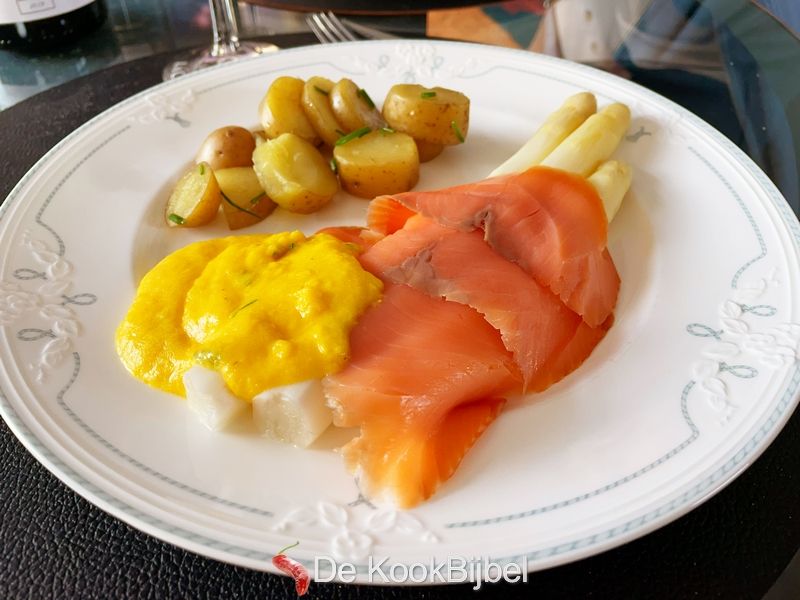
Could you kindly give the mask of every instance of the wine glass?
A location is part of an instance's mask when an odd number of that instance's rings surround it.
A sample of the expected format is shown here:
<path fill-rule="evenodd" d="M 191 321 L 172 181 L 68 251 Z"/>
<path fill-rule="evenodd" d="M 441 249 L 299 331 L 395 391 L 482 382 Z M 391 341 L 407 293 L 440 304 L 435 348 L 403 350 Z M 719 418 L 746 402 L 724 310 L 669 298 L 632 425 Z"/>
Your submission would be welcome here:
<path fill-rule="evenodd" d="M 239 19 L 238 8 L 236 0 L 209 0 L 213 39 L 213 45 L 209 48 L 191 51 L 165 66 L 162 75 L 164 80 L 170 80 L 204 68 L 243 57 L 253 56 L 279 49 L 274 44 L 239 41 Z"/>

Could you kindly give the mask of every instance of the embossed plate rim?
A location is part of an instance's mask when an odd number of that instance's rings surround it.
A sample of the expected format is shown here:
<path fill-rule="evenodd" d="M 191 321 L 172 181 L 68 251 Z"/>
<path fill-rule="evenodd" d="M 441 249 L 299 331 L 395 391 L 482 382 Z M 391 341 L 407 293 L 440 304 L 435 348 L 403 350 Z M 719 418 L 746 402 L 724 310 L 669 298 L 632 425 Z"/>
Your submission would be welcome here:
<path fill-rule="evenodd" d="M 612 534 L 606 539 L 560 552 L 552 552 L 551 557 L 559 559 L 539 562 L 538 567 L 574 559 L 626 541 L 664 524 L 691 509 L 694 504 L 719 490 L 754 460 L 780 430 L 780 426 L 789 417 L 791 400 L 796 401 L 796 386 L 787 392 L 791 397 L 784 402 L 779 402 L 774 413 L 777 417 L 751 452 L 744 452 L 742 460 L 735 464 L 717 481 L 712 481 L 701 493 L 686 499 L 679 506 L 670 508 L 665 517 L 660 515 L 647 522 L 639 523 L 635 528 Z M 38 441 L 16 415 L 1 389 L 3 414 L 14 432 L 47 467 L 75 490 L 118 517 L 172 542 L 203 553 L 230 560 L 230 556 L 170 532 L 149 521 L 148 514 L 132 515 L 128 509 L 132 508 L 112 497 L 102 498 L 102 490 L 86 490 L 87 482 L 81 483 L 81 476 L 73 472 L 72 478 L 63 472 L 66 466 L 44 446 L 37 446 Z M 762 191 L 773 201 L 785 226 L 796 228 L 796 219 L 790 213 L 774 187 L 752 163 L 737 148 L 691 114 L 648 91 L 638 88 L 638 92 L 652 99 L 656 98 L 687 121 L 725 148 L 732 159 L 738 161 L 761 186 Z M 61 142 L 43 157 L 9 195 L 12 200 L 24 186 L 26 181 L 62 146 L 92 127 L 98 121 L 106 118 L 110 112 L 142 99 L 156 90 L 170 88 L 169 82 L 144 91 L 92 119 Z M 540 61 L 552 65 L 564 65 L 565 69 L 581 72 L 605 79 L 611 77 L 588 68 L 545 57 L 526 56 L 533 62 Z M 395 46 L 398 42 L 368 42 L 348 45 L 357 47 L 378 46 Z M 486 54 L 510 52 L 518 59 L 522 53 L 495 48 L 483 48 Z M 462 46 L 476 52 L 476 47 L 464 44 L 425 42 L 425 45 L 437 45 Z M 3 203 L 0 220 L 4 220 L 12 202 Z M 258 556 L 254 568 L 264 568 L 263 561 L 269 556 Z M 797 231 L 792 239 L 796 252 L 797 246 Z M 399 46 L 411 47 L 418 43 L 408 42 Z M 628 82 L 619 82 L 623 87 L 633 85 Z M 290 52 L 303 52 L 309 50 L 301 48 Z"/>

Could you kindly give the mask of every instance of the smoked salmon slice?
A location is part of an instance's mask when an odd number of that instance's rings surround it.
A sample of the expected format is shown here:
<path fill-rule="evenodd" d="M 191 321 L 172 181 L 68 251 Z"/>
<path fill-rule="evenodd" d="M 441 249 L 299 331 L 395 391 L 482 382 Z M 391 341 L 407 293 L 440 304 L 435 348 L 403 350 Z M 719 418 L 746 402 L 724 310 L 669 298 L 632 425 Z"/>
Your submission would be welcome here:
<path fill-rule="evenodd" d="M 583 320 L 569 340 L 552 354 L 549 360 L 537 371 L 536 376 L 528 383 L 527 392 L 541 392 L 562 379 L 577 368 L 586 360 L 597 345 L 603 339 L 613 322 L 613 314 L 598 327 L 591 327 Z"/>
<path fill-rule="evenodd" d="M 505 403 L 504 398 L 489 398 L 460 404 L 451 409 L 431 431 L 418 431 L 402 428 L 384 422 L 368 423 L 363 427 L 360 437 L 349 443 L 343 450 L 345 462 L 351 469 L 361 474 L 359 482 L 361 489 L 368 497 L 404 508 L 411 507 L 432 496 L 440 484 L 451 477 L 468 451 L 499 414 Z"/>
<path fill-rule="evenodd" d="M 350 339 L 351 358 L 344 370 L 323 379 L 323 387 L 337 426 L 362 428 L 360 435 L 345 446 L 343 451 L 349 468 L 358 475 L 362 489 L 370 498 L 389 498 L 402 507 L 412 506 L 429 497 L 440 483 L 450 476 L 463 455 L 500 410 L 499 399 L 520 388 L 521 378 L 512 356 L 505 348 L 498 332 L 476 311 L 468 306 L 431 297 L 407 286 L 387 284 L 382 301 L 368 310 L 352 331 Z M 483 408 L 474 407 L 474 414 L 458 407 L 488 398 L 496 399 Z M 458 448 L 450 443 L 455 440 L 463 447 Z"/>
<path fill-rule="evenodd" d="M 611 257 L 606 250 L 607 222 L 602 203 L 593 187 L 582 178 L 557 169 L 535 167 L 523 173 L 490 178 L 480 182 L 427 192 L 407 192 L 373 200 L 375 207 L 370 207 L 371 226 L 381 233 L 390 233 L 408 220 L 410 211 L 432 218 L 444 226 L 463 231 L 482 229 L 489 245 L 504 257 L 518 264 L 542 285 L 548 287 L 570 308 L 583 317 L 590 327 L 600 326 L 612 312 L 616 303 L 620 281 Z"/>
<path fill-rule="evenodd" d="M 403 228 L 377 242 L 359 258 L 365 268 L 386 282 L 408 285 L 433 297 L 440 297 L 475 308 L 501 334 L 505 347 L 512 352 L 523 377 L 523 389 L 536 378 L 539 371 L 549 362 L 556 351 L 562 351 L 575 334 L 583 319 L 568 308 L 548 289 L 543 287 L 517 265 L 510 262 L 492 250 L 478 231 L 466 232 L 447 228 L 427 218 L 417 215 L 409 219 Z M 549 380 L 554 375 L 540 375 L 539 380 Z"/>

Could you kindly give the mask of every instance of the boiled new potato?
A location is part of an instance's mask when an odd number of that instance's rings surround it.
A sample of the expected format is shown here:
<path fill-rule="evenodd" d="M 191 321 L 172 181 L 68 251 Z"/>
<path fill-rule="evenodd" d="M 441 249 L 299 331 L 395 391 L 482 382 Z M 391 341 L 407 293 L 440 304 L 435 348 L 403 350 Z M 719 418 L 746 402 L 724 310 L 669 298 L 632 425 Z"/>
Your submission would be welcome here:
<path fill-rule="evenodd" d="M 259 181 L 269 197 L 278 205 L 293 212 L 302 213 L 312 213 L 328 203 L 339 189 L 338 181 L 329 164 L 318 150 L 311 144 L 295 134 L 285 133 L 258 146 L 253 154 L 254 168 Z"/>
<path fill-rule="evenodd" d="M 267 137 L 275 138 L 284 133 L 292 133 L 316 145 L 321 141 L 303 109 L 302 98 L 305 81 L 297 78 L 284 76 L 276 79 L 270 86 L 259 107 L 260 122 Z"/>
<path fill-rule="evenodd" d="M 334 156 L 343 187 L 352 194 L 365 198 L 372 198 L 379 195 L 408 191 L 417 183 L 419 175 L 419 158 L 416 144 L 410 136 L 403 133 L 379 129 L 335 147 Z"/>
<path fill-rule="evenodd" d="M 255 148 L 255 140 L 252 133 L 244 128 L 236 126 L 228 126 L 214 130 L 205 140 L 201 146 L 196 158 L 197 163 L 205 162 L 210 165 L 213 171 L 233 167 L 248 166 L 252 164 L 252 153 Z"/>
<path fill-rule="evenodd" d="M 436 144 L 420 140 L 415 140 L 419 156 L 419 161 L 422 163 L 430 161 L 440 155 L 444 149 L 444 146 L 440 144 Z"/>
<path fill-rule="evenodd" d="M 378 129 L 386 125 L 385 121 L 368 94 L 349 79 L 341 79 L 335 84 L 330 92 L 330 104 L 337 120 L 340 124 L 343 131 L 350 132 L 366 127 L 373 129 Z"/>
<path fill-rule="evenodd" d="M 167 202 L 165 216 L 168 225 L 174 227 L 178 226 L 189 227 L 201 226 L 210 222 L 214 219 L 220 206 L 221 194 L 219 186 L 212 170 L 208 163 L 203 162 L 195 166 L 180 179 Z"/>
<path fill-rule="evenodd" d="M 456 145 L 464 142 L 468 132 L 469 122 L 469 99 L 459 92 L 439 87 L 427 88 L 417 84 L 397 84 L 392 87 L 386 97 L 383 107 L 383 115 L 390 128 L 409 134 L 415 139 L 435 144 L 448 145 Z"/>
<path fill-rule="evenodd" d="M 254 171 L 253 167 L 235 167 L 216 171 L 215 175 L 221 191 L 223 213 L 230 230 L 234 230 L 249 226 L 261 221 L 273 211 L 276 205 L 266 194 Z"/>
<path fill-rule="evenodd" d="M 325 144 L 331 147 L 335 145 L 336 141 L 345 133 L 338 122 L 331 107 L 329 96 L 334 86 L 334 82 L 322 77 L 312 77 L 305 83 L 302 95 L 303 108 L 308 119 L 317 134 Z"/>

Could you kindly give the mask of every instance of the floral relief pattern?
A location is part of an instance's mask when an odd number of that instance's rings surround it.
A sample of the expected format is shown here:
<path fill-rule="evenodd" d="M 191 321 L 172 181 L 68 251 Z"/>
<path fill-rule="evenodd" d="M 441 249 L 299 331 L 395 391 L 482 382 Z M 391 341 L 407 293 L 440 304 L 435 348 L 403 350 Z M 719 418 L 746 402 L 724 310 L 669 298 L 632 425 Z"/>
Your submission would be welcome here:
<path fill-rule="evenodd" d="M 356 55 L 351 58 L 353 68 L 361 74 L 370 74 L 387 73 L 405 83 L 412 83 L 431 79 L 437 76 L 442 75 L 453 77 L 463 77 L 475 73 L 480 65 L 476 59 L 468 58 L 458 64 L 446 64 L 443 56 L 439 54 L 436 46 L 431 44 L 398 44 L 393 50 L 393 54 L 380 54 L 376 60 Z"/>
<path fill-rule="evenodd" d="M 150 124 L 163 121 L 170 120 L 185 128 L 190 126 L 190 122 L 180 115 L 186 110 L 195 102 L 195 95 L 193 90 L 189 89 L 181 94 L 169 95 L 165 93 L 154 93 L 147 95 L 145 100 L 146 106 L 145 110 L 135 116 L 129 117 L 129 120 L 141 124 Z"/>
<path fill-rule="evenodd" d="M 320 501 L 316 505 L 294 509 L 287 514 L 273 527 L 274 531 L 281 532 L 300 527 L 313 527 L 319 529 L 330 530 L 330 552 L 335 559 L 363 560 L 371 554 L 376 534 L 410 536 L 419 542 L 434 543 L 438 541 L 437 536 L 423 525 L 421 521 L 410 513 L 389 508 L 370 509 L 367 503 L 351 504 L 346 507 L 325 501 Z"/>
<path fill-rule="evenodd" d="M 748 379 L 759 375 L 755 367 L 744 364 L 730 364 L 735 360 L 746 360 L 748 355 L 756 359 L 760 365 L 773 369 L 779 369 L 793 364 L 800 354 L 800 324 L 784 322 L 759 331 L 752 320 L 773 317 L 777 312 L 776 308 L 768 304 L 757 303 L 771 287 L 779 285 L 774 270 L 768 277 L 738 286 L 732 297 L 723 301 L 719 308 L 719 328 L 699 323 L 693 323 L 687 326 L 687 332 L 696 337 L 714 340 L 702 350 L 702 358 L 691 365 L 692 376 L 706 396 L 707 403 L 718 415 L 720 424 L 726 424 L 735 413 L 739 406 L 731 397 L 729 386 L 723 378 L 726 374 L 742 379 Z"/>
<path fill-rule="evenodd" d="M 0 325 L 9 326 L 25 318 L 33 317 L 41 322 L 39 327 L 28 327 L 17 330 L 17 338 L 22 341 L 31 342 L 46 340 L 39 354 L 38 363 L 29 365 L 39 383 L 45 382 L 47 374 L 60 365 L 73 351 L 73 339 L 80 334 L 80 323 L 71 305 L 92 305 L 97 299 L 94 294 L 83 294 L 67 295 L 72 286 L 72 265 L 57 252 L 50 249 L 43 241 L 32 239 L 30 231 L 26 230 L 21 237 L 21 244 L 28 248 L 40 269 L 26 268 L 16 269 L 12 274 L 19 282 L 0 281 Z"/>

